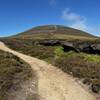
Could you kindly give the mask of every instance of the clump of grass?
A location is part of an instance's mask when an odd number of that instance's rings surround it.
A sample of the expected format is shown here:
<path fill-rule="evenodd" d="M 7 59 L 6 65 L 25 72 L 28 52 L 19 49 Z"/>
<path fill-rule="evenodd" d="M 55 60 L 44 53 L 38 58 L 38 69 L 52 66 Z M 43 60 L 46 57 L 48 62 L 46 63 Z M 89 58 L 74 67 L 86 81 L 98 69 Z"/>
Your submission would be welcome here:
<path fill-rule="evenodd" d="M 81 53 L 79 54 L 83 56 L 85 61 L 88 61 L 96 63 L 100 62 L 100 56 L 98 55 L 91 55 L 83 53 Z"/>
<path fill-rule="evenodd" d="M 62 46 L 55 46 L 55 58 L 58 58 L 64 53 L 63 48 Z"/>

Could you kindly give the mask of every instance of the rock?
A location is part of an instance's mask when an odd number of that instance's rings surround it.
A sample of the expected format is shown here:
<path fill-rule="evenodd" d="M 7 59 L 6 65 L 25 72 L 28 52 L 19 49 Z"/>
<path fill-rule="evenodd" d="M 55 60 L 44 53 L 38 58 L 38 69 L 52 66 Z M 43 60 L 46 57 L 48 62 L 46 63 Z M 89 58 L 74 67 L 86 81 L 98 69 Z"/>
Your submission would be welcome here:
<path fill-rule="evenodd" d="M 91 54 L 100 54 L 100 44 L 93 44 L 87 43 L 89 42 L 79 44 L 79 45 L 72 42 L 65 41 L 61 40 L 41 40 L 43 41 L 39 41 L 40 46 L 41 45 L 48 46 L 62 46 L 64 48 L 64 52 L 72 51 L 79 52 L 83 52 Z"/>
<path fill-rule="evenodd" d="M 100 44 L 94 44 L 92 45 L 91 46 L 93 50 L 94 50 L 95 54 L 100 54 Z"/>
<path fill-rule="evenodd" d="M 72 51 L 78 52 L 78 49 L 74 47 L 74 44 L 70 42 L 62 42 L 61 44 L 63 47 L 65 52 Z"/>
<path fill-rule="evenodd" d="M 91 54 L 100 54 L 100 44 L 83 44 L 79 45 L 79 48 L 80 52 L 83 52 Z"/>
<path fill-rule="evenodd" d="M 100 84 L 93 84 L 91 87 L 93 92 L 95 93 L 99 93 L 100 89 Z"/>
<path fill-rule="evenodd" d="M 90 45 L 88 46 L 83 48 L 82 52 L 89 53 L 90 54 L 94 54 L 95 53 L 92 47 Z"/>
<path fill-rule="evenodd" d="M 39 44 L 47 46 L 55 46 L 60 45 L 60 41 L 58 40 L 43 40 L 45 41 L 40 41 Z"/>
<path fill-rule="evenodd" d="M 73 43 L 65 41 L 63 41 L 62 40 L 61 45 L 65 46 L 74 47 Z"/>

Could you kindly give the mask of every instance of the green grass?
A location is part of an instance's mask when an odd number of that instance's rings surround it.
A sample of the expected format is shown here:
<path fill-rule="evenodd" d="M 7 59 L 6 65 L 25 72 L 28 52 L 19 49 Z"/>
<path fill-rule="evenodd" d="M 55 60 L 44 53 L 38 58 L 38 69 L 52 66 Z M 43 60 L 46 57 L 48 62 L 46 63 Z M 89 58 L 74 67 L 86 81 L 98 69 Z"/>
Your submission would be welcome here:
<path fill-rule="evenodd" d="M 55 59 L 60 58 L 58 57 L 62 57 L 60 56 L 64 53 L 63 48 L 62 46 L 56 46 L 54 47 L 55 55 Z"/>
<path fill-rule="evenodd" d="M 96 55 L 90 55 L 82 53 L 81 52 L 80 57 L 82 55 L 85 61 L 87 61 L 95 63 L 99 63 L 100 61 L 100 56 Z"/>
<path fill-rule="evenodd" d="M 0 50 L 0 100 L 7 100 L 7 94 L 9 94 L 8 91 L 10 88 L 14 86 L 16 88 L 20 87 L 19 86 L 19 84 L 22 84 L 20 83 L 30 79 L 33 75 L 33 71 L 32 73 L 30 66 L 27 64 L 22 60 L 10 53 L 5 52 Z"/>

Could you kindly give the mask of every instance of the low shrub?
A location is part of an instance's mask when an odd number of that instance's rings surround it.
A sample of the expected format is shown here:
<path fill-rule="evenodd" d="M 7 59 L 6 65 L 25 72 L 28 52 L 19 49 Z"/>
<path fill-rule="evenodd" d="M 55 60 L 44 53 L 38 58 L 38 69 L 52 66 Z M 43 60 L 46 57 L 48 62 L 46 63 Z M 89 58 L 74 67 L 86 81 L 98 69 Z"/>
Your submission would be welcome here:
<path fill-rule="evenodd" d="M 4 52 L 5 51 L 0 51 L 0 100 L 7 100 L 7 97 L 8 91 L 12 86 L 16 86 L 17 88 L 18 84 L 20 84 L 22 82 L 27 80 L 33 76 L 33 73 L 29 65 L 27 64 L 22 60 L 10 53 Z"/>

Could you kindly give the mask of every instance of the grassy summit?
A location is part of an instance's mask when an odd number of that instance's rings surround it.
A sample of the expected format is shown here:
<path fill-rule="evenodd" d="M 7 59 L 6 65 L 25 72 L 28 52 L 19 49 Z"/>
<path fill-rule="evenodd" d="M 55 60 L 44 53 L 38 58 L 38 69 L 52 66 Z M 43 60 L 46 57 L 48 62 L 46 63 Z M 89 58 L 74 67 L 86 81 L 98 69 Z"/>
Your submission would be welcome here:
<path fill-rule="evenodd" d="M 18 38 L 31 39 L 82 39 L 80 38 L 85 39 L 89 39 L 96 38 L 94 36 L 88 33 L 75 29 L 59 25 L 49 25 L 45 26 L 41 26 L 35 27 L 29 30 L 18 34 L 12 37 L 14 38 Z"/>

